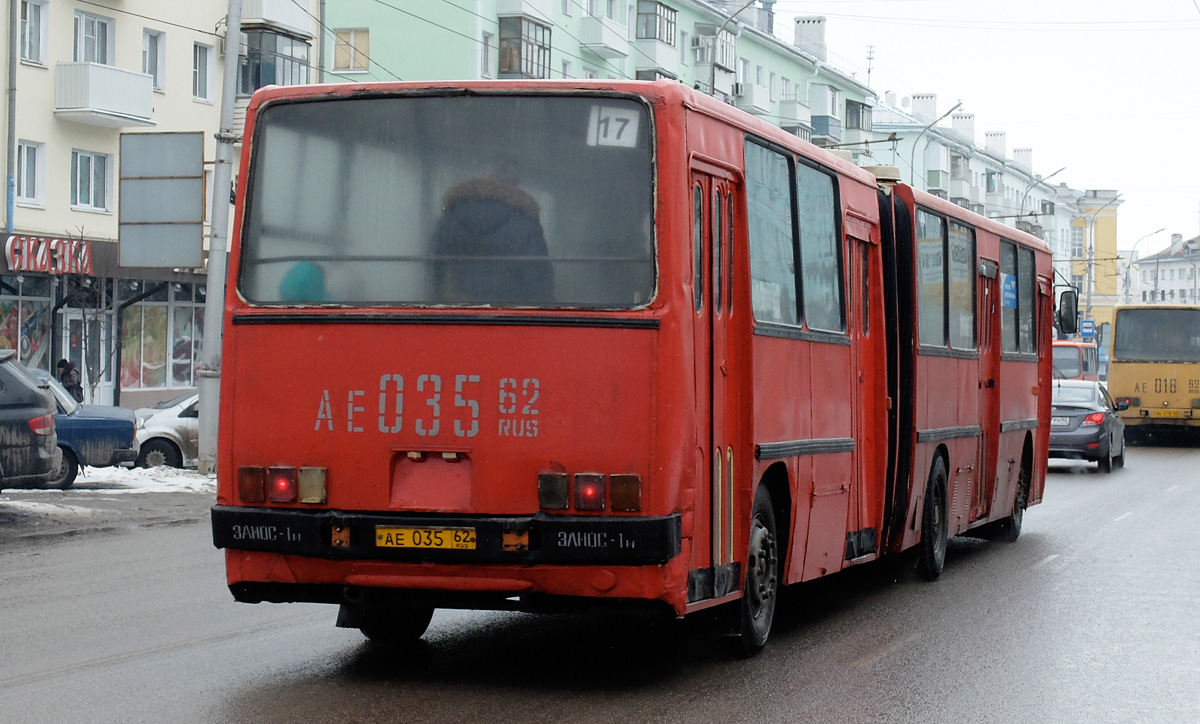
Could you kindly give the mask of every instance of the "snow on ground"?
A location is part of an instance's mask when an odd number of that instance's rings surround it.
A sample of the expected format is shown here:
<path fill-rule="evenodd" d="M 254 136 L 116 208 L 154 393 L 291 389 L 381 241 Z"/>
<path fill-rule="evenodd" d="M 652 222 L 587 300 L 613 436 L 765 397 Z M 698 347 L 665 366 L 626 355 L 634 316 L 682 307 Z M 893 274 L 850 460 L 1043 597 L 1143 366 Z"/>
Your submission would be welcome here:
<path fill-rule="evenodd" d="M 216 488 L 216 476 L 202 475 L 192 470 L 183 470 L 163 466 L 155 468 L 91 467 L 81 470 L 70 491 L 86 492 L 91 490 L 100 491 L 106 494 L 121 493 L 148 493 L 173 492 L 214 493 Z M 62 492 L 53 490 L 41 491 L 23 491 L 52 493 L 61 496 Z"/>

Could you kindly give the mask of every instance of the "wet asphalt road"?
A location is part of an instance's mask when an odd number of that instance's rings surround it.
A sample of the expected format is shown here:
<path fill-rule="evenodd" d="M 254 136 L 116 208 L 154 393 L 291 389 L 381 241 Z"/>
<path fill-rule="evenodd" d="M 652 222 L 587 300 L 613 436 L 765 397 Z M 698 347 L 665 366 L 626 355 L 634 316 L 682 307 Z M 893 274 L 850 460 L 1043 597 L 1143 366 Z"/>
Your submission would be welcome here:
<path fill-rule="evenodd" d="M 366 644 L 357 632 L 335 629 L 332 606 L 235 604 L 224 586 L 221 554 L 210 545 L 203 495 L 176 493 L 173 525 L 144 502 L 130 517 L 135 526 L 106 525 L 101 533 L 18 535 L 21 522 L 7 522 L 0 543 L 0 720 L 11 722 L 469 722 L 486 720 L 545 722 L 1195 722 L 1200 714 L 1200 556 L 1192 540 L 1200 498 L 1200 448 L 1131 447 L 1126 468 L 1104 476 L 1093 465 L 1052 464 L 1046 502 L 1027 513 L 1024 533 L 1016 545 L 954 539 L 944 575 L 934 585 L 877 564 L 787 591 L 768 650 L 752 660 L 737 659 L 709 622 L 439 611 L 423 643 L 410 651 L 385 651 Z"/>

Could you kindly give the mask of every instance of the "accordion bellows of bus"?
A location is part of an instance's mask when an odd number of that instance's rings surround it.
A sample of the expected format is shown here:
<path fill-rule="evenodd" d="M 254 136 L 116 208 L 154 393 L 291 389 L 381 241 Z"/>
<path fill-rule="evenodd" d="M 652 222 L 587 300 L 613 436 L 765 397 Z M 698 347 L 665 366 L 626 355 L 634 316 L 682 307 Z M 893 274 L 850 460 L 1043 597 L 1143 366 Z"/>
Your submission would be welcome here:
<path fill-rule="evenodd" d="M 338 623 L 390 644 L 422 636 L 436 607 L 553 611 L 610 607 L 673 617 L 721 606 L 747 655 L 766 644 L 779 589 L 910 549 L 929 580 L 941 574 L 949 535 L 1017 538 L 1026 507 L 1042 499 L 1048 438 L 1054 294 L 1049 251 L 1041 241 L 903 184 L 888 181 L 678 82 L 503 81 L 271 87 L 254 94 L 247 113 L 224 324 L 217 503 L 212 514 L 214 542 L 225 551 L 229 587 L 239 601 L 338 603 Z"/>

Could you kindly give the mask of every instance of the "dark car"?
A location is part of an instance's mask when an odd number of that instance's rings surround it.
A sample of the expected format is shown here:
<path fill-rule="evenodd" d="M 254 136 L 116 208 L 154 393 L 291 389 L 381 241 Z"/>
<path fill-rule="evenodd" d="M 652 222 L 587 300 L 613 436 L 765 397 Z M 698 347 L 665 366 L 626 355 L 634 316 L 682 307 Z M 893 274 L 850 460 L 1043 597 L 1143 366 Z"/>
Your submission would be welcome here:
<path fill-rule="evenodd" d="M 1114 403 L 1106 388 L 1096 380 L 1055 380 L 1052 389 L 1052 408 L 1049 457 L 1079 459 L 1098 461 L 1101 472 L 1109 473 L 1115 467 L 1123 467 L 1125 460 L 1124 424 L 1115 413 L 1127 408 L 1127 403 Z"/>
<path fill-rule="evenodd" d="M 61 457 L 57 444 L 54 398 L 49 389 L 37 381 L 17 360 L 15 350 L 0 350 L 0 488 L 24 488 L 41 487 L 54 477 L 60 465 Z"/>
<path fill-rule="evenodd" d="M 122 407 L 80 404 L 60 383 L 45 371 L 37 370 L 33 373 L 50 387 L 57 402 L 58 445 L 62 452 L 62 461 L 55 476 L 44 487 L 67 490 L 73 483 L 81 465 L 100 467 L 132 462 L 138 457 L 135 442 L 135 416 L 133 411 Z"/>

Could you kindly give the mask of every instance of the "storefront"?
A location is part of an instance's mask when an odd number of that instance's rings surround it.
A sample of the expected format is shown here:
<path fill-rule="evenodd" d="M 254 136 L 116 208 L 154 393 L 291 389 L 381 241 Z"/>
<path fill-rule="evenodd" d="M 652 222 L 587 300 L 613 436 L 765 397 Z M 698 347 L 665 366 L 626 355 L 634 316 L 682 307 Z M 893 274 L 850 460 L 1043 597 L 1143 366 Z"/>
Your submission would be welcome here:
<path fill-rule="evenodd" d="M 86 401 L 135 408 L 150 405 L 195 385 L 195 370 L 199 366 L 205 296 L 205 276 L 187 271 L 118 267 L 117 243 L 104 240 L 47 238 L 15 234 L 5 239 L 4 269 L 0 271 L 0 348 L 16 348 L 24 365 L 54 372 L 56 360 L 66 358 L 80 368 Z"/>

